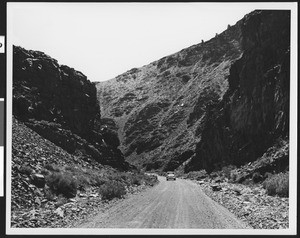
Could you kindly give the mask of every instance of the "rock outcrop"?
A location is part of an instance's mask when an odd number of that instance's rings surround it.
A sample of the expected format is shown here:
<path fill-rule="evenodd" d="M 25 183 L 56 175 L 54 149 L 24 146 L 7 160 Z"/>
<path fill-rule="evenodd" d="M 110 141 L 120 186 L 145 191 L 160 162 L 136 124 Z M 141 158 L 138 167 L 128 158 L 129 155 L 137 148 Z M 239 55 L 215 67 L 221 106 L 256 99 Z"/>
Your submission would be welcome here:
<path fill-rule="evenodd" d="M 65 150 L 73 154 L 90 157 L 96 160 L 102 164 L 107 164 L 122 169 L 129 169 L 129 164 L 124 161 L 124 156 L 118 148 L 119 142 L 115 132 L 106 128 L 105 123 L 101 122 L 100 112 L 95 85 L 89 81 L 85 75 L 67 66 L 59 65 L 57 61 L 44 53 L 38 51 L 26 50 L 20 47 L 14 47 L 13 54 L 13 114 L 17 119 L 22 121 L 29 127 Z"/>
<path fill-rule="evenodd" d="M 209 171 L 220 168 L 229 163 L 239 165 L 255 160 L 259 157 L 280 138 L 288 140 L 289 122 L 289 102 L 290 60 L 290 15 L 288 11 L 256 11 L 246 16 L 241 25 L 241 30 L 243 38 L 242 43 L 243 56 L 232 65 L 230 69 L 229 82 L 229 88 L 221 102 L 217 103 L 207 111 L 207 122 L 203 129 L 201 141 L 196 145 L 196 153 L 186 168 L 186 171 L 204 168 Z"/>
<path fill-rule="evenodd" d="M 105 117 L 113 117 L 119 128 L 118 132 L 121 140 L 121 147 L 128 161 L 149 170 L 153 169 L 170 170 L 184 167 L 186 171 L 204 169 L 211 171 L 230 163 L 240 165 L 258 158 L 281 137 L 286 141 L 289 125 L 289 49 L 290 15 L 289 11 L 254 11 L 220 34 L 208 41 L 190 47 L 140 68 L 134 68 L 113 79 L 96 84 L 101 110 Z"/>

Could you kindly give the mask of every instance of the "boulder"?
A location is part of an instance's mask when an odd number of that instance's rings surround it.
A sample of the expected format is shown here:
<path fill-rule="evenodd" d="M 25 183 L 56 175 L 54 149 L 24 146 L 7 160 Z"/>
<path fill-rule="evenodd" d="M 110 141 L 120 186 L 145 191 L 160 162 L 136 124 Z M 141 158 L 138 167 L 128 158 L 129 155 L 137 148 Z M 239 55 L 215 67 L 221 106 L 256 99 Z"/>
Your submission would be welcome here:
<path fill-rule="evenodd" d="M 31 175 L 31 180 L 32 184 L 33 184 L 39 188 L 43 188 L 44 187 L 46 182 L 45 179 L 44 175 L 40 174 L 35 174 Z"/>
<path fill-rule="evenodd" d="M 218 185 L 211 185 L 212 190 L 215 191 L 219 191 L 223 189 Z"/>
<path fill-rule="evenodd" d="M 217 177 L 213 180 L 217 183 L 221 183 L 222 181 L 223 180 L 219 177 Z"/>

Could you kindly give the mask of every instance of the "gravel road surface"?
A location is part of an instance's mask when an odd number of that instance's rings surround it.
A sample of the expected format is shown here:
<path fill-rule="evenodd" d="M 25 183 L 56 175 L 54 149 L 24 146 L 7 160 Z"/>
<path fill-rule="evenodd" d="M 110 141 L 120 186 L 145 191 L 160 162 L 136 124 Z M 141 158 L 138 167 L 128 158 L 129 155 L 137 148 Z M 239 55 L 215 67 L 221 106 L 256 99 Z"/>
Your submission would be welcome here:
<path fill-rule="evenodd" d="M 203 193 L 198 185 L 193 182 L 188 180 L 178 179 L 175 181 L 166 181 L 165 177 L 158 176 L 160 183 L 152 188 L 140 193 L 119 201 L 113 206 L 84 223 L 79 226 L 82 228 L 187 228 L 210 229 L 236 229 L 251 228 L 239 220 L 231 213 L 226 209 L 212 200 Z"/>

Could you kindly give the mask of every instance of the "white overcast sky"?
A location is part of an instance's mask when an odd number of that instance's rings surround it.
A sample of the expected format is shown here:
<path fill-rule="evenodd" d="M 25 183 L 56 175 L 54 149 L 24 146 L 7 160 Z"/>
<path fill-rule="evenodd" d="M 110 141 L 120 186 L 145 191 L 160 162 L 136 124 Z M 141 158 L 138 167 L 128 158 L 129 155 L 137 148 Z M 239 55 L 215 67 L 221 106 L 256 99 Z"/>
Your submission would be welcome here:
<path fill-rule="evenodd" d="M 92 81 L 101 81 L 110 79 L 134 67 L 141 67 L 165 56 L 179 51 L 194 44 L 211 39 L 216 33 L 220 33 L 226 29 L 228 24 L 233 25 L 246 14 L 256 9 L 273 8 L 277 3 L 267 3 L 263 5 L 256 3 L 205 3 L 80 3 L 8 3 L 8 38 L 11 43 L 28 49 L 42 51 L 58 60 L 60 64 L 64 64 L 82 72 Z"/>

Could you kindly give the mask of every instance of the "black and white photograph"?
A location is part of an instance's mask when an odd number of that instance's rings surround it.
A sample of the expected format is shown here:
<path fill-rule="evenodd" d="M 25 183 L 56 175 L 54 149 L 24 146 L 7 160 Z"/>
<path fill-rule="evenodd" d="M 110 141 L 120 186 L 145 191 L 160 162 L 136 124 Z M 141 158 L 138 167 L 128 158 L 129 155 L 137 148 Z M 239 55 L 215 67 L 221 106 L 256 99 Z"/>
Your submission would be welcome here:
<path fill-rule="evenodd" d="M 7 2 L 7 9 L 6 154 L 6 234 L 65 235 L 209 235 L 296 235 L 297 188 L 297 3 L 259 2 L 204 3 L 200 2 L 132 3 L 68 2 Z"/>

